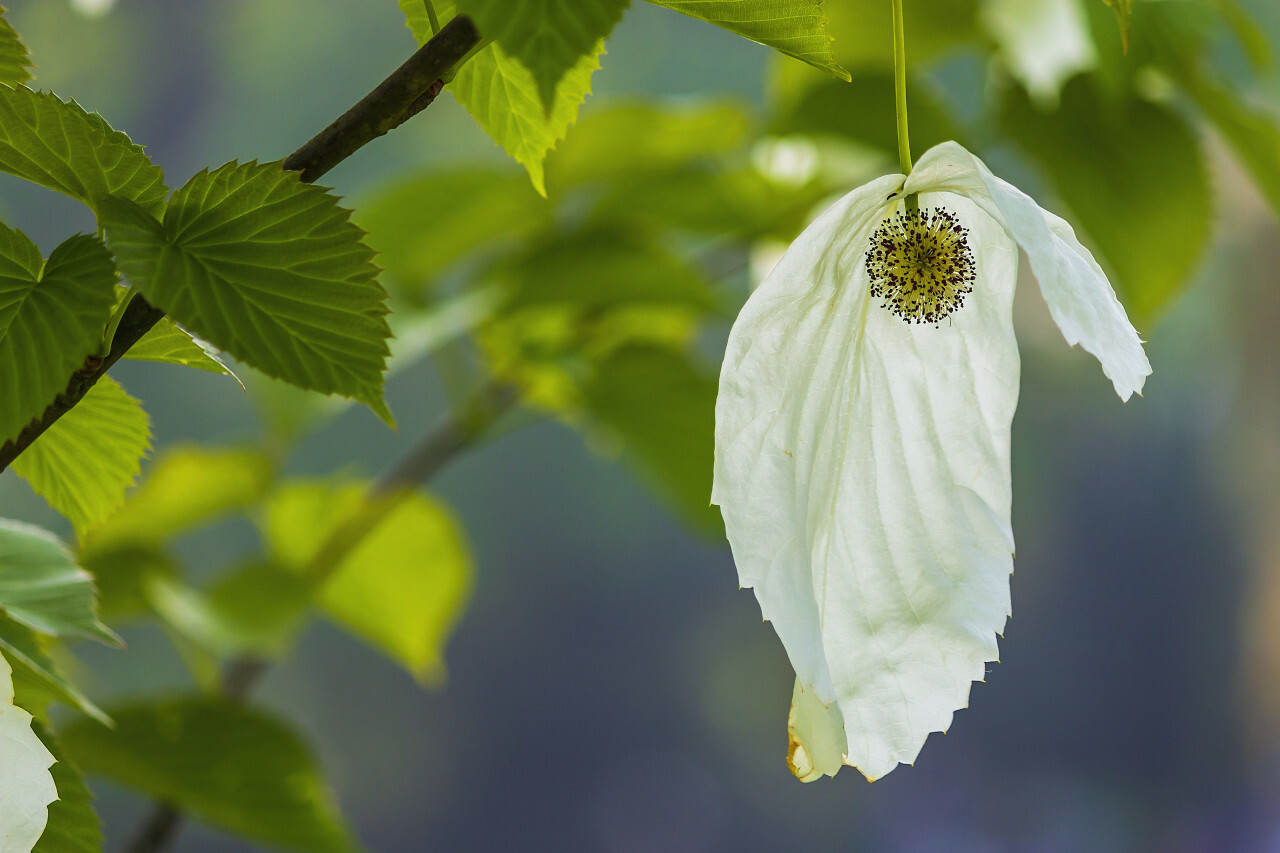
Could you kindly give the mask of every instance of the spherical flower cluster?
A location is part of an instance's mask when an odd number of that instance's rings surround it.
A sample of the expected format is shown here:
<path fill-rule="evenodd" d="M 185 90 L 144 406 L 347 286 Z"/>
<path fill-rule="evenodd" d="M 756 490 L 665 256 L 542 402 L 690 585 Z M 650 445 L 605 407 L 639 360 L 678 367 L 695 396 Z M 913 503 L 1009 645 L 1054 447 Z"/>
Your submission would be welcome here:
<path fill-rule="evenodd" d="M 882 300 L 882 305 L 907 322 L 934 324 L 961 308 L 976 278 L 976 263 L 967 238 L 967 231 L 952 212 L 944 208 L 926 209 L 917 208 L 899 212 L 884 221 L 871 237 L 866 259 L 871 296 Z"/>

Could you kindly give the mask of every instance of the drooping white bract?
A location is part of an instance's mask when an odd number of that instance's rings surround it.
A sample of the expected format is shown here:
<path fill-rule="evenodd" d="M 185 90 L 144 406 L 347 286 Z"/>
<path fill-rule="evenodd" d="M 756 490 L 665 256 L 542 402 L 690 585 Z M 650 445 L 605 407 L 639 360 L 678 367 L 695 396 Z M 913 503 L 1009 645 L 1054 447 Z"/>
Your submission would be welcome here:
<path fill-rule="evenodd" d="M 14 697 L 10 665 L 0 654 L 0 853 L 30 853 L 45 829 L 48 805 L 59 797 L 49 768 L 56 760 L 31 728 L 32 717 L 28 712 L 13 704 Z"/>
<path fill-rule="evenodd" d="M 998 656 L 996 640 L 1010 612 L 1009 578 L 1012 568 L 1010 429 L 1018 394 L 1020 365 L 1011 316 L 1020 247 L 1025 251 L 1051 313 L 1070 345 L 1078 344 L 1097 357 L 1122 400 L 1141 389 L 1150 367 L 1136 333 L 1102 271 L 1063 220 L 1045 211 L 952 141 L 927 151 L 908 177 L 892 175 L 870 182 L 839 200 L 800 235 L 744 307 L 729 337 L 716 409 L 716 449 L 713 502 L 721 506 L 742 586 L 754 588 L 765 618 L 774 624 L 798 676 L 789 725 L 791 769 L 805 782 L 851 764 L 872 780 L 914 760 L 930 732 L 947 730 L 955 710 L 966 707 L 970 686 Z M 977 277 L 962 308 L 937 323 L 905 323 L 871 295 L 866 260 L 870 237 L 914 192 L 922 209 L 947 208 L 965 226 Z"/>

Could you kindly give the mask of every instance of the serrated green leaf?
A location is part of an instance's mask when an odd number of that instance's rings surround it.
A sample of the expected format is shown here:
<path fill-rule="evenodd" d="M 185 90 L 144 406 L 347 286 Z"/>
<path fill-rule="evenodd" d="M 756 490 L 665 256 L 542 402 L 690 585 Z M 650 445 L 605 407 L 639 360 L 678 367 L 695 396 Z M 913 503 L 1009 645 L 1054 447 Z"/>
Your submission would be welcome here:
<path fill-rule="evenodd" d="M 51 93 L 34 92 L 20 86 L 14 88 L 0 87 L 0 170 L 68 195 L 99 211 L 101 201 L 108 196 L 125 198 L 152 212 L 158 211 L 168 193 L 162 173 L 126 135 L 114 130 L 96 113 L 87 113 L 75 102 L 63 102 Z"/>
<path fill-rule="evenodd" d="M 361 848 L 344 825 L 311 752 L 287 726 L 262 712 L 211 699 L 177 699 L 163 702 L 125 706 L 114 710 L 115 730 L 87 721 L 73 724 L 60 734 L 64 749 L 88 772 L 101 774 L 251 840 L 310 853 L 348 853 Z"/>
<path fill-rule="evenodd" d="M 96 349 L 114 303 L 115 267 L 108 252 L 96 238 L 78 234 L 59 245 L 45 263 L 36 245 L 22 233 L 0 224 L 0 444 L 13 438 L 63 391 L 70 377 Z"/>
<path fill-rule="evenodd" d="M 31 78 L 30 68 L 31 62 L 28 51 L 15 29 L 0 15 L 0 85 L 13 86 L 22 84 Z M 7 10 L 0 7 L 0 14 Z"/>
<path fill-rule="evenodd" d="M 714 451 L 714 417 L 717 382 L 714 373 L 694 367 L 685 355 L 659 348 L 629 347 L 616 352 L 598 365 L 594 376 L 584 389 L 584 403 L 593 420 L 619 439 L 627 459 L 688 524 L 702 534 L 718 538 L 725 534 L 719 510 L 710 505 Z"/>
<path fill-rule="evenodd" d="M 527 170 L 534 186 L 540 195 L 546 195 L 543 167 L 544 158 L 576 121 L 579 107 L 590 92 L 591 76 L 599 67 L 599 57 L 605 50 L 600 42 L 594 50 L 577 61 L 562 77 L 557 87 L 554 102 L 549 114 L 543 108 L 536 81 L 528 70 L 496 44 L 491 44 L 463 64 L 448 87 L 490 137 Z"/>
<path fill-rule="evenodd" d="M 96 594 L 92 577 L 78 565 L 72 554 L 54 534 L 39 527 L 7 519 L 0 519 L 0 608 L 15 620 L 35 630 L 54 636 L 82 636 L 113 645 L 122 645 L 120 639 L 98 620 Z"/>
<path fill-rule="evenodd" d="M 446 506 L 417 491 L 406 496 L 348 556 L 320 591 L 319 600 L 325 611 L 338 623 L 383 651 L 425 683 L 438 683 L 444 676 L 443 647 L 469 596 L 472 583 L 472 561 L 461 529 Z M 273 556 L 283 565 L 300 569 L 312 558 L 338 523 L 361 508 L 363 488 L 358 485 L 335 486 L 316 481 L 298 481 L 285 486 L 270 501 L 265 521 L 265 530 Z"/>
<path fill-rule="evenodd" d="M 823 12 L 821 0 L 648 0 L 653 4 L 671 9 L 718 26 L 749 39 L 758 42 L 827 72 L 841 80 L 851 80 L 849 73 L 837 62 L 832 50 L 832 39 L 827 30 L 827 19 Z"/>
<path fill-rule="evenodd" d="M 168 317 L 164 317 L 127 351 L 123 358 L 134 360 L 175 364 L 232 377 L 243 387 L 243 383 L 218 355 L 218 351 L 212 345 L 193 336 Z"/>
<path fill-rule="evenodd" d="M 170 446 L 155 460 L 143 482 L 121 509 L 85 537 L 83 547 L 86 552 L 102 551 L 125 546 L 158 545 L 179 534 L 213 522 L 231 513 L 244 510 L 255 504 L 265 493 L 273 475 L 273 466 L 267 457 L 254 449 L 208 448 L 191 445 Z"/>
<path fill-rule="evenodd" d="M 46 716 L 43 709 L 53 700 L 79 710 L 106 725 L 112 724 L 110 718 L 64 677 L 41 645 L 40 638 L 29 629 L 0 613 L 0 649 L 11 664 L 18 704 L 42 719 Z"/>
<path fill-rule="evenodd" d="M 1232 90 L 1212 82 L 1202 75 L 1187 69 L 1180 77 L 1180 83 L 1203 113 L 1214 125 L 1247 170 L 1275 213 L 1280 217 L 1280 114 L 1247 104 Z"/>
<path fill-rule="evenodd" d="M 132 398 L 111 376 L 102 376 L 79 403 L 55 422 L 13 463 L 12 468 L 55 509 L 67 517 L 82 535 L 123 503 L 125 492 L 135 481 L 140 471 L 140 461 L 150 448 L 149 419 L 138 400 Z"/>
<path fill-rule="evenodd" d="M 297 173 L 283 170 L 279 164 L 230 163 L 212 172 L 202 172 L 173 194 L 161 225 L 135 204 L 111 198 L 102 207 L 108 242 L 127 278 L 150 302 L 217 347 L 272 376 L 309 389 L 351 397 L 367 404 L 389 424 L 394 422 L 381 396 L 387 348 L 386 293 L 377 282 L 372 251 L 335 197 L 322 188 L 300 182 Z"/>
<path fill-rule="evenodd" d="M 1073 223 L 1088 235 L 1105 265 L 1112 269 L 1117 290 L 1139 326 L 1148 325 L 1187 278 L 1207 242 L 1211 210 L 1207 178 L 1200 144 L 1182 119 L 1165 107 L 1134 98 L 1115 104 L 1102 99 L 1089 76 L 1073 79 L 1063 90 L 1060 110 L 1048 114 L 1038 111 L 1020 89 L 1011 91 L 1001 122 L 1008 135 L 1048 174 L 1058 195 L 1071 211 Z"/>
<path fill-rule="evenodd" d="M 660 107 L 642 103 L 615 106 L 594 112 L 548 157 L 546 165 L 548 183 L 557 191 L 599 180 L 633 179 L 637 180 L 699 160 L 707 160 L 744 146 L 751 128 L 751 119 L 741 105 L 721 101 Z"/>
<path fill-rule="evenodd" d="M 1125 52 L 1128 53 L 1132 11 L 1132 0 L 1102 0 L 1112 8 L 1116 16 Z"/>
<path fill-rule="evenodd" d="M 429 288 L 439 273 L 478 250 L 506 238 L 518 237 L 550 219 L 551 206 L 530 189 L 529 184 L 519 173 L 450 169 L 401 178 L 357 208 L 357 221 L 368 233 L 368 242 L 379 253 L 378 259 L 393 290 L 417 293 Z"/>
<path fill-rule="evenodd" d="M 554 104 L 556 88 L 564 74 L 584 57 L 598 52 L 598 44 L 610 35 L 629 4 L 629 0 L 527 0 L 514 4 L 506 0 L 457 0 L 457 13 L 469 15 L 483 35 L 496 41 L 507 55 L 517 60 L 531 73 L 544 108 L 549 114 Z"/>
<path fill-rule="evenodd" d="M 101 822 L 92 805 L 92 797 L 77 767 L 69 760 L 57 739 L 48 729 L 36 723 L 32 728 L 57 761 L 50 770 L 59 798 L 49 806 L 47 825 L 31 853 L 101 853 L 103 846 Z"/>

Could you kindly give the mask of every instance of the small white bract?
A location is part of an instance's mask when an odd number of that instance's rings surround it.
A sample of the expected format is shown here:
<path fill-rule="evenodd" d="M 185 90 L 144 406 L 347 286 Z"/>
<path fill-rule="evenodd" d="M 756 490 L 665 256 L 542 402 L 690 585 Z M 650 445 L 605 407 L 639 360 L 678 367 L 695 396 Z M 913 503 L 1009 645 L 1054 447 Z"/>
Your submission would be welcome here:
<path fill-rule="evenodd" d="M 1151 371 L 1140 340 L 1101 269 L 1062 219 L 1042 209 L 959 145 L 949 141 L 925 153 L 908 177 L 890 174 L 844 196 L 804 231 L 746 303 L 729 337 L 717 401 L 714 503 L 721 506 L 742 585 L 754 588 L 765 617 L 773 623 L 798 674 L 789 724 L 791 770 L 805 782 L 852 764 L 873 780 L 916 758 L 929 732 L 946 730 L 991 660 L 1010 610 L 1008 578 L 1012 568 L 1010 429 L 1018 395 L 1020 362 L 1011 318 L 1020 246 L 1025 252 L 1053 317 L 1070 345 L 1078 344 L 1097 357 L 1122 400 L 1139 391 Z M 908 194 L 917 194 L 921 210 L 946 209 L 963 228 L 973 263 L 971 289 L 943 324 L 904 322 L 875 297 L 867 255 L 872 235 L 899 213 Z"/>
<path fill-rule="evenodd" d="M 29 853 L 42 835 L 48 818 L 48 805 L 59 797 L 49 768 L 56 760 L 32 729 L 32 715 L 13 703 L 14 695 L 10 665 L 0 654 L 0 850 L 4 853 Z"/>

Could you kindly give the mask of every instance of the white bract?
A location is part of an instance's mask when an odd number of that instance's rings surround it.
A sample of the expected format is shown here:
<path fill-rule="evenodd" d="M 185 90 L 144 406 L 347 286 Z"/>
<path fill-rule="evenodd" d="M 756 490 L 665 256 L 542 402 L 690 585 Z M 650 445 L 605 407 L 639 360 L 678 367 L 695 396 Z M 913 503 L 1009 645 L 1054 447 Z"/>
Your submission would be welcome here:
<path fill-rule="evenodd" d="M 1139 391 L 1151 370 L 1140 341 L 1103 272 L 1063 220 L 1042 208 L 954 142 L 927 151 L 908 177 L 893 174 L 868 183 L 839 200 L 804 231 L 746 303 L 729 337 L 717 404 L 713 502 L 721 506 L 742 586 L 754 588 L 765 618 L 773 623 L 798 674 L 789 724 L 791 768 L 805 782 L 852 764 L 873 780 L 916 758 L 929 732 L 946 731 L 956 710 L 967 706 L 970 686 L 998 656 L 996 639 L 1011 612 L 1008 581 L 1012 568 L 1010 429 L 1018 395 L 1020 365 L 1011 316 L 1020 248 L 1024 250 L 1052 315 L 1070 345 L 1078 344 L 1097 357 L 1122 400 Z M 886 219 L 902 211 L 907 194 L 918 194 L 920 211 L 946 208 L 965 227 L 977 274 L 962 307 L 942 319 L 907 324 L 872 295 L 866 255 L 872 237 Z"/>
<path fill-rule="evenodd" d="M 14 696 L 10 665 L 0 654 L 0 853 L 30 853 L 43 832 L 47 821 L 47 806 L 58 798 L 55 784 L 49 769 L 55 759 L 31 728 L 32 717 L 29 713 L 13 704 Z"/>

